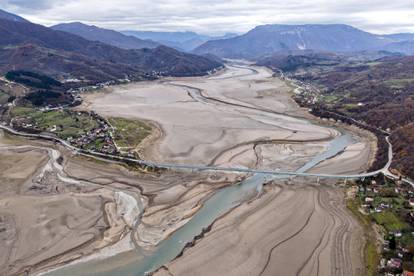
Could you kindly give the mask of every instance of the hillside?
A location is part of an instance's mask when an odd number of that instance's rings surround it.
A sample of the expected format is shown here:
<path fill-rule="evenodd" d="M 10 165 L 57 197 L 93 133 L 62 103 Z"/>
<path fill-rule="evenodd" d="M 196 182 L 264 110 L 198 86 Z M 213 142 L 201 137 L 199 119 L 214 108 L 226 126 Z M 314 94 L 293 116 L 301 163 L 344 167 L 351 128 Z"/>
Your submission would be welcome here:
<path fill-rule="evenodd" d="M 17 22 L 21 22 L 30 23 L 29 21 L 19 16 L 5 11 L 0 9 L 0 19 L 3 19 Z"/>
<path fill-rule="evenodd" d="M 395 154 L 392 166 L 404 174 L 414 178 L 413 166 L 414 162 L 414 157 L 411 153 L 414 140 L 413 124 L 414 120 L 414 56 L 407 57 L 386 57 L 373 61 L 364 61 L 353 62 L 348 59 L 342 60 L 341 64 L 334 64 L 330 67 L 326 67 L 315 74 L 315 65 L 302 66 L 300 70 L 292 67 L 287 74 L 306 83 L 311 83 L 319 88 L 320 94 L 316 105 L 308 106 L 320 113 L 327 110 L 344 115 L 366 123 L 371 126 L 390 130 Z M 315 97 L 311 93 L 300 101 L 306 104 Z"/>
<path fill-rule="evenodd" d="M 91 26 L 78 22 L 71 23 L 60 24 L 50 27 L 55 30 L 63 31 L 77 35 L 91 41 L 97 41 L 117 47 L 125 49 L 131 49 L 154 48 L 160 45 L 155 42 L 147 40 L 143 40 L 133 36 L 129 36 L 112 30 L 100 28 L 95 26 Z"/>
<path fill-rule="evenodd" d="M 414 55 L 414 41 L 412 38 L 411 40 L 394 42 L 386 45 L 385 46 L 381 48 L 388 51 L 389 51 L 402 53 L 406 55 Z"/>
<path fill-rule="evenodd" d="M 141 39 L 150 40 L 155 41 L 159 43 L 179 50 L 190 51 L 210 40 L 214 40 L 228 38 L 236 36 L 236 34 L 229 33 L 221 37 L 214 37 L 205 35 L 201 35 L 194 32 L 166 32 L 144 31 L 123 31 L 124 34 L 134 36 Z"/>
<path fill-rule="evenodd" d="M 88 82 L 99 82 L 128 77 L 134 79 L 140 79 L 158 75 L 185 76 L 202 75 L 222 65 L 221 64 L 204 57 L 182 53 L 164 46 L 153 49 L 125 50 L 99 42 L 87 40 L 83 38 L 66 32 L 58 31 L 35 24 L 0 19 L 0 73 L 4 74 L 11 70 L 30 70 L 55 77 L 61 80 L 75 77 Z"/>
<path fill-rule="evenodd" d="M 325 52 L 317 52 L 310 50 L 305 51 L 291 51 L 276 53 L 270 56 L 258 60 L 257 65 L 262 66 L 266 66 L 275 69 L 279 69 L 285 72 L 290 72 L 295 71 L 301 69 L 305 69 L 309 67 L 329 67 L 340 64 L 343 61 L 344 57 L 333 53 Z"/>

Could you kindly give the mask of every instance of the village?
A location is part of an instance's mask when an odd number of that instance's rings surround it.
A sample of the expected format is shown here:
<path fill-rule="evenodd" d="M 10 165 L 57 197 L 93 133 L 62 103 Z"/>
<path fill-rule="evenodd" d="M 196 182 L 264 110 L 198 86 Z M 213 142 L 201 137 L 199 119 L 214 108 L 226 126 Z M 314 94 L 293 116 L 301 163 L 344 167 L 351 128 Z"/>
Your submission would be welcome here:
<path fill-rule="evenodd" d="M 77 148 L 90 151 L 94 151 L 106 154 L 117 155 L 119 152 L 113 140 L 113 129 L 107 121 L 93 112 L 74 111 L 61 108 L 57 109 L 34 110 L 30 108 L 16 107 L 11 111 L 12 117 L 9 124 L 15 129 L 30 133 L 46 133 L 67 141 L 73 146 Z"/>
<path fill-rule="evenodd" d="M 380 253 L 378 270 L 380 274 L 389 276 L 394 275 L 414 276 L 414 189 L 411 185 L 400 180 L 394 180 L 381 175 L 356 181 L 356 185 L 352 186 L 350 189 L 352 196 L 357 204 L 359 213 L 366 217 L 371 224 L 373 224 L 372 230 L 376 232 L 377 246 L 382 248 L 376 248 Z"/>

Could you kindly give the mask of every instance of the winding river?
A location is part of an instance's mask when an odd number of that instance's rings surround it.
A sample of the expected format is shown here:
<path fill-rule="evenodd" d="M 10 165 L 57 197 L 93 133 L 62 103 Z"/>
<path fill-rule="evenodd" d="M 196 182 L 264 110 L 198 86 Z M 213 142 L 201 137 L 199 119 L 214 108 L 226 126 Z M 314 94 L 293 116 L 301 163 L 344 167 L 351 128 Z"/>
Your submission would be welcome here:
<path fill-rule="evenodd" d="M 223 188 L 213 195 L 194 216 L 191 220 L 163 241 L 151 252 L 130 252 L 121 254 L 101 260 L 94 260 L 83 263 L 79 263 L 67 266 L 50 272 L 44 275 L 62 276 L 89 275 L 99 275 L 103 276 L 118 275 L 132 275 L 141 276 L 153 271 L 172 260 L 181 252 L 187 243 L 193 241 L 194 237 L 201 233 L 218 218 L 230 210 L 243 202 L 256 196 L 261 190 L 264 184 L 276 178 L 285 178 L 282 176 L 256 174 L 237 184 Z M 326 150 L 313 158 L 297 170 L 297 172 L 305 172 L 312 168 L 324 160 L 331 158 L 342 152 L 348 146 L 355 142 L 350 133 L 344 132 L 332 140 Z"/>

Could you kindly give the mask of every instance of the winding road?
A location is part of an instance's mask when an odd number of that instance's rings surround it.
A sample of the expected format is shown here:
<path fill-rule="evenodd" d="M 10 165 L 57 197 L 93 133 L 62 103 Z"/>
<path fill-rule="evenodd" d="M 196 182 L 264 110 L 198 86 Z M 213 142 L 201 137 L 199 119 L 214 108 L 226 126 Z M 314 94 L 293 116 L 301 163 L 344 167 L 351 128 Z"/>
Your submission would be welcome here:
<path fill-rule="evenodd" d="M 392 161 L 393 153 L 391 144 L 388 138 L 386 139 L 389 146 L 388 153 L 388 162 L 382 169 L 366 173 L 345 175 L 337 174 L 324 174 L 300 172 L 279 171 L 273 170 L 265 170 L 245 168 L 211 166 L 178 164 L 158 163 L 149 161 L 101 153 L 93 151 L 85 150 L 75 147 L 66 141 L 59 138 L 43 134 L 33 134 L 20 132 L 4 125 L 0 125 L 0 129 L 12 134 L 29 138 L 43 139 L 59 143 L 68 149 L 78 154 L 89 157 L 95 157 L 124 162 L 130 162 L 138 164 L 142 166 L 146 166 L 159 169 L 183 170 L 200 171 L 233 172 L 242 173 L 263 174 L 290 177 L 300 176 L 305 177 L 327 178 L 334 179 L 360 179 L 377 175 L 382 173 L 393 178 L 397 178 L 399 177 L 394 175 L 389 171 Z M 407 179 L 403 179 L 403 180 L 414 186 L 414 183 Z"/>

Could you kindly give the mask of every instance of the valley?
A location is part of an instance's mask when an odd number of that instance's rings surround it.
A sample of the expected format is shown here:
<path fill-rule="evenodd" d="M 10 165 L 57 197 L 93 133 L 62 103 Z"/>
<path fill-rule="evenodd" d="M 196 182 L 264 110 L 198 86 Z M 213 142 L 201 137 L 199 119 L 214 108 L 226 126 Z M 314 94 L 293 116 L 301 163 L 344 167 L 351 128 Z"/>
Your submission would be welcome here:
<path fill-rule="evenodd" d="M 1 200 L 6 206 L 26 196 L 45 200 L 44 207 L 33 210 L 33 217 L 39 216 L 39 223 L 51 216 L 47 213 L 57 200 L 74 200 L 79 203 L 70 209 L 76 214 L 69 214 L 81 229 L 89 216 L 94 216 L 97 222 L 84 229 L 91 233 L 82 245 L 67 241 L 68 247 L 63 252 L 45 248 L 44 258 L 40 255 L 24 268 L 14 264 L 16 271 L 43 271 L 47 275 L 111 275 L 114 273 L 141 275 L 145 272 L 157 270 L 157 274 L 163 275 L 167 271 L 184 274 L 196 270 L 205 275 L 213 266 L 220 273 L 243 275 L 260 274 L 271 275 L 285 263 L 285 273 L 289 274 L 296 270 L 306 274 L 319 270 L 321 275 L 331 275 L 331 267 L 337 267 L 338 275 L 363 274 L 362 251 L 354 245 L 362 245 L 359 225 L 345 209 L 342 188 L 336 187 L 336 180 L 320 180 L 304 177 L 291 178 L 281 176 L 225 172 L 202 172 L 183 170 L 170 170 L 150 173 L 123 167 L 117 162 L 101 161 L 75 155 L 69 150 L 46 141 L 24 140 L 13 142 L 5 135 L 1 140 L 12 145 L 1 148 L 3 154 L 16 151 L 21 147 L 29 149 L 24 154 L 55 148 L 63 157 L 43 155 L 44 161 L 36 164 L 22 187 Z M 84 102 L 76 110 L 97 112 L 100 116 L 144 121 L 154 126 L 154 132 L 139 145 L 140 156 L 147 161 L 188 165 L 202 165 L 335 174 L 355 174 L 368 170 L 374 158 L 376 150 L 374 137 L 363 131 L 340 125 L 322 123 L 297 106 L 291 97 L 292 88 L 265 68 L 242 63 L 230 63 L 225 70 L 208 77 L 168 78 L 153 82 L 144 82 L 111 87 L 99 92 L 83 94 Z M 85 197 L 101 199 L 95 203 L 102 210 L 97 213 L 82 211 L 80 200 Z M 77 232 L 71 225 L 54 224 L 67 230 L 62 235 L 69 238 Z M 48 177 L 38 177 L 48 159 L 56 163 L 49 168 Z M 226 258 L 210 259 L 217 251 L 231 258 L 232 262 Z M 176 259 L 186 244 L 194 244 Z M 243 269 L 236 264 L 246 262 L 250 269 Z M 6 209 L 7 216 L 17 216 L 12 209 Z M 309 244 L 308 250 L 296 245 L 303 242 Z M 13 179 L 14 174 L 3 174 L 3 179 Z M 246 229 L 234 236 L 234 229 Z M 199 241 L 192 240 L 205 230 Z M 15 225 L 16 232 L 24 225 Z M 216 236 L 230 237 L 224 241 Z M 318 238 L 315 233 L 326 233 Z M 296 220 L 286 220 L 294 215 Z M 281 253 L 287 260 L 279 258 Z"/>
<path fill-rule="evenodd" d="M 392 12 L 396 9 L 406 15 L 414 6 L 382 3 L 385 13 L 380 15 L 369 4 L 335 3 L 320 5 L 302 0 L 297 3 L 246 3 L 238 1 L 218 3 L 187 1 L 139 3 L 79 1 L 28 3 L 24 1 L 2 1 L 0 12 L 0 249 L 0 275 L 95 276 L 129 275 L 138 276 L 233 275 L 414 276 L 414 134 L 414 49 L 414 33 L 405 32 L 411 28 Z M 387 13 L 393 14 L 391 24 L 371 19 L 386 18 Z"/>

